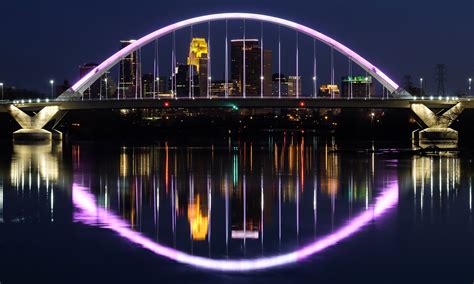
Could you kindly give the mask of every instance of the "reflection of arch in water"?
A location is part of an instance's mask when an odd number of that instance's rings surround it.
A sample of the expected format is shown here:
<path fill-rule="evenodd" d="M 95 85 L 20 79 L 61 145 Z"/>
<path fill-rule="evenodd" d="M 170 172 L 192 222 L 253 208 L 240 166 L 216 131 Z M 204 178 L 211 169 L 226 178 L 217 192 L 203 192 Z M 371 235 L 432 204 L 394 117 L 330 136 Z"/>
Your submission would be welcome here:
<path fill-rule="evenodd" d="M 127 223 L 114 214 L 106 211 L 98 206 L 93 195 L 89 193 L 87 188 L 83 187 L 76 183 L 73 184 L 73 203 L 77 210 L 74 215 L 74 220 L 88 224 L 94 224 L 99 223 L 103 224 L 108 228 L 114 231 L 124 238 L 145 248 L 157 254 L 176 261 L 197 267 L 206 269 L 226 271 L 248 271 L 269 268 L 297 262 L 297 261 L 322 251 L 349 237 L 360 230 L 372 221 L 379 218 L 396 205 L 398 201 L 398 185 L 397 181 L 392 181 L 387 184 L 385 189 L 377 199 L 371 210 L 367 210 L 357 215 L 340 228 L 325 236 L 317 239 L 308 245 L 292 252 L 281 255 L 254 259 L 242 260 L 213 259 L 191 255 L 157 243 L 137 231 L 133 231 Z"/>

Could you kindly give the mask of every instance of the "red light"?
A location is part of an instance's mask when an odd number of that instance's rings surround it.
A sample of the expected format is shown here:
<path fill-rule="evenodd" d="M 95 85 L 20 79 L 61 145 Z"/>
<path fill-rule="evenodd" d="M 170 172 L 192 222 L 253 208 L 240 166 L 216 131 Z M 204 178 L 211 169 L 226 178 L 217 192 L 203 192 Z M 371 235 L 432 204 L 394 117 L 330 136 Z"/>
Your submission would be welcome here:
<path fill-rule="evenodd" d="M 299 104 L 300 107 L 304 107 L 305 105 L 304 101 L 301 101 Z"/>
<path fill-rule="evenodd" d="M 164 102 L 164 107 L 169 107 L 170 105 L 170 103 L 168 102 Z"/>

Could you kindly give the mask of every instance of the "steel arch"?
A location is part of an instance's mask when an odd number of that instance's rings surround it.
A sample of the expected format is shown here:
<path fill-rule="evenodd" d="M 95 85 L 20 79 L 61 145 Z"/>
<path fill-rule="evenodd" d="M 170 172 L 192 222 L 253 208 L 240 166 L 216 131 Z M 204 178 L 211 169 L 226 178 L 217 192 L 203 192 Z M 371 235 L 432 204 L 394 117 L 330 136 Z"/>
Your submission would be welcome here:
<path fill-rule="evenodd" d="M 174 31 L 190 26 L 211 21 L 226 20 L 250 20 L 267 22 L 290 28 L 307 35 L 322 42 L 348 57 L 376 79 L 391 93 L 395 92 L 403 95 L 408 95 L 403 89 L 379 69 L 361 56 L 341 43 L 328 36 L 306 26 L 280 18 L 260 14 L 244 13 L 221 13 L 197 17 L 178 22 L 164 27 L 144 36 L 111 56 L 78 81 L 67 91 L 57 98 L 59 100 L 66 99 L 70 99 L 81 96 L 83 92 L 87 89 L 108 70 L 120 62 L 122 58 L 157 39 Z"/>

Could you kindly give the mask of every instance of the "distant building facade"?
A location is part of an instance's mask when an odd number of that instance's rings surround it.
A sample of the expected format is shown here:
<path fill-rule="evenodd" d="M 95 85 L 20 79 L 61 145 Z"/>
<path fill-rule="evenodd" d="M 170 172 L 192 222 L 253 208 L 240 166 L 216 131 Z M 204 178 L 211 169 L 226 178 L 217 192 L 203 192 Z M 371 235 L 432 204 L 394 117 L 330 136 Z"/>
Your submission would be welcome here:
<path fill-rule="evenodd" d="M 278 97 L 279 96 L 285 97 L 288 96 L 288 81 L 287 77 L 283 74 L 274 73 L 272 77 L 272 96 Z"/>
<path fill-rule="evenodd" d="M 134 51 L 126 56 L 120 61 L 119 72 L 118 92 L 120 97 L 134 97 L 141 93 L 141 81 L 141 64 L 138 51 Z M 120 41 L 122 49 L 136 41 L 134 40 L 124 40 Z"/>
<path fill-rule="evenodd" d="M 197 80 L 193 80 L 192 84 L 197 86 L 197 88 L 190 89 L 198 92 L 192 93 L 192 97 L 193 96 L 207 97 L 208 81 L 208 51 L 208 45 L 205 38 L 193 38 L 190 44 L 190 47 L 188 59 L 188 65 L 192 65 L 196 67 L 190 71 L 196 70 L 196 74 L 189 74 L 188 77 L 193 78 L 197 78 Z"/>
<path fill-rule="evenodd" d="M 302 85 L 301 76 L 290 76 L 289 75 L 287 85 L 288 83 L 288 96 L 292 97 L 296 97 L 296 96 L 300 97 L 302 92 Z"/>
<path fill-rule="evenodd" d="M 321 85 L 319 91 L 319 97 L 334 98 L 332 97 L 336 98 L 340 97 L 340 91 L 338 85 L 324 84 L 325 85 Z"/>
<path fill-rule="evenodd" d="M 243 95 L 244 91 L 247 96 L 261 96 L 261 83 L 263 83 L 263 92 L 265 96 L 270 96 L 272 93 L 272 54 L 271 50 L 263 50 L 263 61 L 262 58 L 262 51 L 258 39 L 236 39 L 231 41 L 231 81 L 233 85 L 233 91 L 232 95 Z M 244 84 L 244 69 L 245 71 L 245 87 Z M 244 64 L 244 50 L 245 52 L 245 67 Z M 263 73 L 262 70 L 262 60 L 263 62 Z"/>
<path fill-rule="evenodd" d="M 348 76 L 342 78 L 342 97 L 346 97 L 348 98 L 352 97 L 356 98 L 367 97 L 376 95 L 375 90 L 375 86 L 371 76 Z"/>

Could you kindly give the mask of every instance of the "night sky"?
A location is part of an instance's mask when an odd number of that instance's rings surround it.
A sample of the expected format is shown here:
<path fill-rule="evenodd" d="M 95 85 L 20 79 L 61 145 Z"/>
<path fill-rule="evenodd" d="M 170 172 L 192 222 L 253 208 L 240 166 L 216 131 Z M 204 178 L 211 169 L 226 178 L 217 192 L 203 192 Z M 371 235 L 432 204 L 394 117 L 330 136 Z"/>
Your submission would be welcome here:
<path fill-rule="evenodd" d="M 78 65 L 89 62 L 100 62 L 118 50 L 120 39 L 138 38 L 152 31 L 180 20 L 211 13 L 228 12 L 252 12 L 276 16 L 304 24 L 336 39 L 360 54 L 392 77 L 397 83 L 402 84 L 403 75 L 410 74 L 418 84 L 418 77 L 424 77 L 428 90 L 436 90 L 433 78 L 435 63 L 447 64 L 446 90 L 452 92 L 467 88 L 467 78 L 474 77 L 474 0 L 439 1 L 422 1 L 404 0 L 392 1 L 370 0 L 347 1 L 337 0 L 325 1 L 275 0 L 271 1 L 243 0 L 238 1 L 212 0 L 175 0 L 171 1 L 129 0 L 100 1 L 96 0 L 67 1 L 51 0 L 17 0 L 2 2 L 0 17 L 0 81 L 7 85 L 48 92 L 50 78 L 59 82 L 66 78 L 73 82 L 78 79 Z M 292 36 L 288 36 L 287 41 L 295 40 Z"/>

